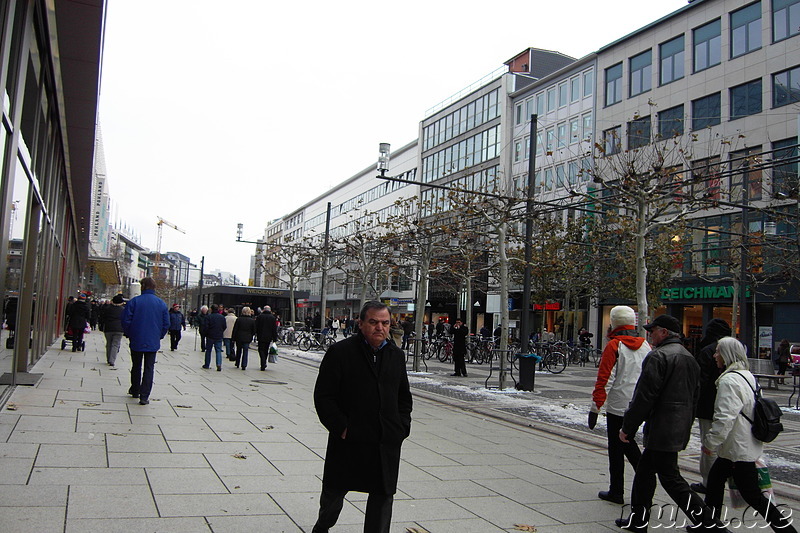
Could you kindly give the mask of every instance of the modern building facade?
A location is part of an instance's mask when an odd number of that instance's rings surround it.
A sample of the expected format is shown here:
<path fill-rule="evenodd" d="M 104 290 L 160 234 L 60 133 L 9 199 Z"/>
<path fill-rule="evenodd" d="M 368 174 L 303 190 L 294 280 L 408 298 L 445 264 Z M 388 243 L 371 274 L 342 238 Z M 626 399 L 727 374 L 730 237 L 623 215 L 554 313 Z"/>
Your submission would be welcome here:
<path fill-rule="evenodd" d="M 19 277 L 7 275 L 0 277 L 0 291 L 4 299 L 4 317 L 6 325 L 13 324 L 13 330 L 3 330 L 0 346 L 3 384 L 31 383 L 35 378 L 27 371 L 62 332 L 66 298 L 81 289 L 88 256 L 91 225 L 92 181 L 105 4 L 104 0 L 92 0 L 47 2 L 43 0 L 2 0 L 0 4 L 0 86 L 2 93 L 2 121 L 0 135 L 0 270 L 19 269 Z M 9 257 L 15 242 L 20 246 L 19 267 L 12 266 Z"/>

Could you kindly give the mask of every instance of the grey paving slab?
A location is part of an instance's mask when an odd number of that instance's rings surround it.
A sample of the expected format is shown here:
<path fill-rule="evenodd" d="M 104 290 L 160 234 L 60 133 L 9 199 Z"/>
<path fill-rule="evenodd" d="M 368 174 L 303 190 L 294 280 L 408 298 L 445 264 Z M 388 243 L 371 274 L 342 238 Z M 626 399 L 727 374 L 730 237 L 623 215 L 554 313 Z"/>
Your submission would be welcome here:
<path fill-rule="evenodd" d="M 155 452 L 149 453 L 127 452 L 109 452 L 108 457 L 109 467 L 130 468 L 164 467 L 185 468 L 201 468 L 209 466 L 208 462 L 203 454 L 199 453 L 161 453 Z"/>
<path fill-rule="evenodd" d="M 284 476 L 313 475 L 317 474 L 321 475 L 323 471 L 324 461 L 319 458 L 315 460 L 305 461 L 292 461 L 286 460 L 270 461 L 273 466 Z"/>
<path fill-rule="evenodd" d="M 103 399 L 103 394 L 99 391 L 79 390 L 81 391 L 58 391 L 56 395 L 57 400 L 86 402 L 101 402 Z"/>
<path fill-rule="evenodd" d="M 148 532 L 169 533 L 200 533 L 213 531 L 203 517 L 177 518 L 101 518 L 97 519 L 68 517 L 64 533 L 84 533 L 91 532 L 114 533 Z"/>
<path fill-rule="evenodd" d="M 414 499 L 428 499 L 446 497 L 452 495 L 456 495 L 464 497 L 491 496 L 497 494 L 482 484 L 471 481 L 457 480 L 459 481 L 426 481 L 404 482 L 402 485 L 403 489 L 403 493 Z"/>
<path fill-rule="evenodd" d="M 15 431 L 34 431 L 63 432 L 74 431 L 76 422 L 74 418 L 69 417 L 49 416 L 35 416 L 22 414 L 15 428 Z"/>
<path fill-rule="evenodd" d="M 154 424 L 150 425 L 126 423 L 113 423 L 93 422 L 79 423 L 76 428 L 76 433 L 96 433 L 126 435 L 162 435 L 161 428 Z"/>
<path fill-rule="evenodd" d="M 267 476 L 280 475 L 280 473 L 272 464 L 259 454 L 213 454 L 209 453 L 204 455 L 216 473 L 221 476 L 240 475 L 263 475 Z"/>
<path fill-rule="evenodd" d="M 277 503 L 293 521 L 301 525 L 304 530 L 310 532 L 313 525 L 316 521 L 319 507 L 319 490 L 302 493 L 273 493 L 272 497 Z M 349 494 L 344 503 L 342 511 L 334 531 L 348 531 L 348 525 L 359 527 L 363 533 L 364 512 L 358 506 L 358 502 L 354 503 Z"/>
<path fill-rule="evenodd" d="M 270 476 L 240 475 L 220 476 L 222 481 L 230 493 L 287 493 L 312 491 L 318 494 L 321 489 L 321 470 L 315 475 L 292 475 Z"/>
<path fill-rule="evenodd" d="M 63 485 L 116 485 L 123 482 L 128 485 L 147 485 L 147 480 L 143 468 L 138 467 L 124 468 L 89 468 L 67 467 L 38 467 L 33 469 L 30 478 L 30 485 L 44 485 L 48 484 Z"/>
<path fill-rule="evenodd" d="M 155 517 L 159 516 L 153 497 L 149 490 L 142 490 L 142 487 L 133 485 L 108 485 L 104 486 L 78 485 L 70 487 L 68 507 L 70 518 L 132 518 Z"/>
<path fill-rule="evenodd" d="M 67 485 L 50 485 L 44 486 L 17 484 L 13 485 L 6 485 L 0 484 L 0 507 L 60 507 L 65 508 L 67 501 L 67 493 L 68 489 Z"/>
<path fill-rule="evenodd" d="M 150 486 L 154 494 L 228 494 L 229 492 L 225 485 L 211 468 L 207 466 L 203 468 L 167 468 L 149 467 L 145 469 Z"/>
<path fill-rule="evenodd" d="M 10 443 L 0 442 L 0 458 L 34 458 L 38 452 L 39 448 L 39 444 L 21 443 Z"/>
<path fill-rule="evenodd" d="M 8 442 L 17 443 L 30 443 L 76 445 L 98 446 L 105 447 L 105 434 L 88 431 L 89 432 L 67 432 L 45 431 L 33 431 L 15 430 L 8 438 Z"/>
<path fill-rule="evenodd" d="M 267 531 L 277 533 L 288 533 L 303 532 L 292 520 L 285 516 L 277 515 L 268 515 L 266 516 L 217 516 L 208 518 L 208 524 L 214 533 L 239 533 L 245 531 Z"/>
<path fill-rule="evenodd" d="M 217 441 L 221 440 L 215 432 L 205 424 L 180 425 L 160 424 L 160 428 L 166 440 L 171 441 Z"/>
<path fill-rule="evenodd" d="M 240 453 L 245 455 L 252 454 L 257 454 L 258 450 L 252 445 L 246 442 L 198 441 L 168 441 L 170 452 L 178 454 L 183 453 L 234 454 Z"/>
<path fill-rule="evenodd" d="M 293 439 L 287 439 L 287 441 L 273 442 L 266 443 L 262 442 L 253 443 L 253 446 L 264 456 L 269 460 L 273 461 L 284 460 L 315 460 L 320 459 L 319 455 L 311 449 L 307 448 Z"/>
<path fill-rule="evenodd" d="M 108 452 L 118 452 L 161 453 L 170 451 L 167 443 L 162 435 L 145 435 L 115 434 L 108 434 L 106 437 Z"/>
<path fill-rule="evenodd" d="M 213 516 L 277 515 L 284 513 L 281 509 L 272 499 L 262 494 L 246 494 L 203 494 L 159 495 L 155 496 L 160 514 L 165 517 Z"/>
<path fill-rule="evenodd" d="M 106 451 L 103 447 L 97 446 L 42 444 L 35 461 L 35 466 L 40 467 L 107 467 L 107 462 Z"/>
<path fill-rule="evenodd" d="M 116 423 L 121 424 L 130 423 L 130 417 L 128 411 L 125 409 L 117 410 L 105 409 L 101 410 L 97 409 L 78 409 L 78 423 Z"/>
<path fill-rule="evenodd" d="M 13 533 L 36 533 L 60 531 L 63 529 L 66 509 L 63 507 L 46 507 L 21 506 L 17 507 L 0 507 L 0 523 L 5 527 L 9 527 L 8 531 L 13 531 Z"/>
<path fill-rule="evenodd" d="M 530 506 L 523 505 L 501 496 L 491 496 L 489 497 L 461 498 L 451 498 L 452 502 L 463 507 L 476 515 L 490 522 L 497 524 L 509 523 L 510 526 L 517 523 L 539 525 L 552 525 L 560 523 L 556 520 L 535 510 Z"/>
<path fill-rule="evenodd" d="M 30 475 L 33 466 L 34 458 L 12 458 L 0 458 L 0 472 L 2 472 L 2 483 L 7 484 L 17 485 L 26 483 Z"/>

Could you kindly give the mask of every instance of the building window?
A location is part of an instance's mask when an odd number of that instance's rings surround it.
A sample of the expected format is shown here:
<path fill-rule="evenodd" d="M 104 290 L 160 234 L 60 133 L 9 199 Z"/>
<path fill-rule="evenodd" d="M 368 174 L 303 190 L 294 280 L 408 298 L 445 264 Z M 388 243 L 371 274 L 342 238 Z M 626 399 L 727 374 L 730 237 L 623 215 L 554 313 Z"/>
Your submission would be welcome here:
<path fill-rule="evenodd" d="M 720 124 L 721 120 L 721 97 L 720 93 L 715 93 L 708 96 L 701 98 L 692 101 L 692 130 L 697 130 Z"/>
<path fill-rule="evenodd" d="M 517 104 L 515 108 L 515 124 L 518 125 L 522 124 L 522 111 L 523 107 L 522 104 Z"/>
<path fill-rule="evenodd" d="M 650 116 L 646 116 L 628 122 L 628 129 L 627 133 L 628 139 L 628 149 L 635 149 L 649 144 L 651 137 L 651 120 Z"/>
<path fill-rule="evenodd" d="M 565 166 L 562 164 L 556 167 L 556 188 L 566 187 L 567 183 L 566 172 Z"/>
<path fill-rule="evenodd" d="M 800 101 L 800 67 L 797 67 L 772 75 L 772 103 L 773 107 L 779 107 Z"/>
<path fill-rule="evenodd" d="M 545 111 L 545 97 L 544 93 L 540 93 L 536 95 L 536 111 L 539 116 L 543 115 Z"/>
<path fill-rule="evenodd" d="M 683 104 L 667 109 L 658 113 L 658 121 L 659 135 L 661 139 L 666 139 L 678 136 L 683 135 L 684 131 L 684 107 Z"/>
<path fill-rule="evenodd" d="M 693 196 L 698 197 L 702 195 L 705 199 L 720 200 L 720 192 L 721 188 L 720 175 L 720 156 L 693 161 L 692 170 Z"/>
<path fill-rule="evenodd" d="M 553 180 L 553 168 L 546 168 L 544 172 L 544 176 L 543 189 L 547 191 L 552 188 Z"/>
<path fill-rule="evenodd" d="M 730 119 L 733 120 L 743 117 L 759 113 L 762 111 L 762 85 L 761 78 L 735 87 L 730 89 Z"/>
<path fill-rule="evenodd" d="M 731 59 L 748 53 L 761 47 L 761 1 L 755 3 L 731 13 L 730 16 L 731 34 L 730 38 L 731 46 Z"/>
<path fill-rule="evenodd" d="M 546 146 L 545 148 L 548 154 L 546 155 L 551 155 L 554 148 L 555 142 L 555 132 L 553 128 L 546 129 Z"/>
<path fill-rule="evenodd" d="M 592 114 L 588 113 L 582 116 L 582 126 L 583 130 L 582 135 L 582 140 L 587 140 L 591 139 L 593 133 Z"/>
<path fill-rule="evenodd" d="M 663 43 L 659 46 L 660 54 L 660 63 L 659 84 L 664 85 L 684 77 L 684 36 L 682 35 Z"/>
<path fill-rule="evenodd" d="M 521 161 L 522 153 L 522 142 L 520 141 L 515 141 L 514 148 L 514 162 L 519 162 Z"/>
<path fill-rule="evenodd" d="M 528 160 L 530 156 L 530 142 L 531 138 L 530 136 L 526 136 L 523 142 L 524 154 L 524 160 Z"/>
<path fill-rule="evenodd" d="M 773 34 L 773 42 L 787 38 L 800 33 L 800 0 L 772 0 Z"/>
<path fill-rule="evenodd" d="M 793 137 L 785 140 L 774 142 L 772 146 L 774 151 L 772 157 L 773 161 L 772 180 L 772 193 L 773 197 L 779 193 L 790 194 L 793 190 L 797 192 L 798 180 L 798 154 L 797 137 Z"/>
<path fill-rule="evenodd" d="M 580 89 L 580 76 L 576 76 L 570 79 L 570 102 L 576 102 L 581 98 Z"/>
<path fill-rule="evenodd" d="M 621 126 L 617 126 L 609 129 L 603 132 L 603 143 L 605 155 L 612 155 L 620 152 L 621 148 Z"/>
<path fill-rule="evenodd" d="M 565 107 L 568 103 L 568 83 L 563 83 L 558 86 L 558 107 Z"/>
<path fill-rule="evenodd" d="M 693 64 L 694 72 L 698 72 L 721 63 L 721 22 L 719 18 L 700 27 L 693 30 L 694 54 L 694 62 Z"/>
<path fill-rule="evenodd" d="M 622 100 L 622 63 L 620 63 L 606 69 L 605 74 L 605 82 L 606 92 L 605 105 L 608 106 L 618 103 Z"/>
<path fill-rule="evenodd" d="M 642 93 L 648 91 L 652 88 L 652 51 L 648 50 L 633 57 L 629 61 L 629 71 L 630 81 L 629 85 L 630 95 L 632 97 Z"/>
<path fill-rule="evenodd" d="M 593 76 L 593 71 L 587 71 L 583 73 L 583 97 L 585 98 L 591 96 L 593 92 L 594 83 Z"/>
<path fill-rule="evenodd" d="M 747 182 L 749 200 L 760 200 L 762 196 L 762 171 L 759 165 L 760 159 L 761 145 L 730 153 L 731 155 L 730 201 L 735 202 L 744 201 L 743 190 L 743 184 Z"/>
<path fill-rule="evenodd" d="M 576 117 L 571 119 L 569 125 L 569 140 L 570 144 L 574 144 L 580 142 L 580 119 Z"/>
<path fill-rule="evenodd" d="M 525 122 L 529 121 L 531 116 L 533 113 L 534 106 L 534 102 L 533 98 L 530 98 L 526 100 L 525 105 Z"/>
<path fill-rule="evenodd" d="M 556 110 L 556 90 L 554 87 L 547 90 L 547 111 L 550 112 Z"/>
<path fill-rule="evenodd" d="M 567 136 L 567 127 L 566 123 L 562 123 L 557 126 L 557 139 L 558 145 L 557 143 L 558 148 L 562 148 L 566 146 L 567 142 L 566 138 Z"/>

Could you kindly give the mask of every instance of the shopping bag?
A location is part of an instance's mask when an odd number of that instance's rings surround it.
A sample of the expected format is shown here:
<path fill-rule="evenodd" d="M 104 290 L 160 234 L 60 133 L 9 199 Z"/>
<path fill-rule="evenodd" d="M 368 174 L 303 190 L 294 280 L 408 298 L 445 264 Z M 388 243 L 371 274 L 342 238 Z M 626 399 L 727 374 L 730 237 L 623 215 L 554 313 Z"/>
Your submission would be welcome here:
<path fill-rule="evenodd" d="M 765 458 L 762 454 L 755 462 L 758 478 L 758 487 L 767 498 L 774 502 L 773 490 L 771 480 Z M 733 508 L 743 508 L 748 505 L 742 497 L 738 489 L 732 476 L 728 479 L 729 491 Z"/>
<path fill-rule="evenodd" d="M 278 359 L 277 356 L 278 354 L 276 344 L 273 342 L 271 342 L 269 348 L 268 362 L 271 363 L 277 363 Z"/>

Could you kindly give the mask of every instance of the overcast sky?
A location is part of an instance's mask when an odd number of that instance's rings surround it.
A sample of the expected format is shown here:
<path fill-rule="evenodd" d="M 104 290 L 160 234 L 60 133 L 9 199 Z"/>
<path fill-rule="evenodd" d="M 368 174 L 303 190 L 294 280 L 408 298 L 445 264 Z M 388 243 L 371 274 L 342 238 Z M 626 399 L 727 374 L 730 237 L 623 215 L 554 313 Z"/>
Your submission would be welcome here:
<path fill-rule="evenodd" d="M 158 215 L 187 231 L 185 235 L 164 226 L 162 251 L 179 251 L 198 264 L 204 255 L 206 270 L 231 271 L 246 282 L 254 245 L 235 243 L 237 222 L 244 223 L 244 240 L 260 239 L 267 222 L 284 215 L 374 163 L 380 141 L 398 148 L 416 139 L 420 122 L 428 109 L 496 69 L 527 46 L 555 50 L 579 58 L 683 6 L 687 0 L 644 2 L 640 0 L 495 1 L 475 4 L 446 0 L 408 0 L 394 3 L 361 0 L 286 2 L 263 0 L 108 0 L 100 106 L 109 187 L 117 217 L 136 229 L 146 247 L 155 249 Z"/>

